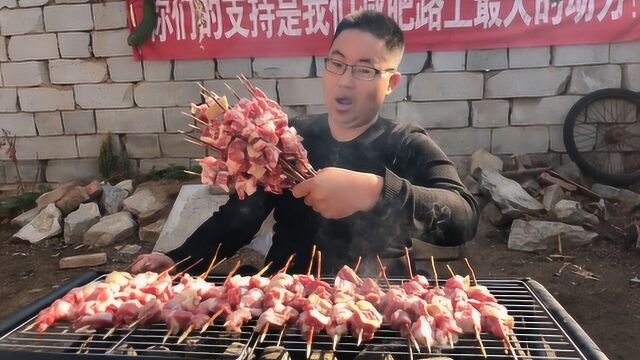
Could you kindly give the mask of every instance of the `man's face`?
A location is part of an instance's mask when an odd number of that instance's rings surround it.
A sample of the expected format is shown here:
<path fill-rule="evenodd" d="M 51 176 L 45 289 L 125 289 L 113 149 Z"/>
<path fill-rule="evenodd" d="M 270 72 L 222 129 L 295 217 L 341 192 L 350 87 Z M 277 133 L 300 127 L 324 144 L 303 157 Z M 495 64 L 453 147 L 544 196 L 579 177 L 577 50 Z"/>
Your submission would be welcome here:
<path fill-rule="evenodd" d="M 355 79 L 350 66 L 343 75 L 338 75 L 325 70 L 323 77 L 324 100 L 329 114 L 330 121 L 343 128 L 358 128 L 371 122 L 376 118 L 384 99 L 399 83 L 402 75 L 394 71 L 380 73 L 372 80 Z M 380 70 L 397 69 L 401 54 L 391 54 L 386 48 L 383 40 L 378 39 L 369 33 L 358 30 L 344 30 L 335 40 L 331 47 L 328 57 L 351 65 L 360 65 L 372 67 Z"/>

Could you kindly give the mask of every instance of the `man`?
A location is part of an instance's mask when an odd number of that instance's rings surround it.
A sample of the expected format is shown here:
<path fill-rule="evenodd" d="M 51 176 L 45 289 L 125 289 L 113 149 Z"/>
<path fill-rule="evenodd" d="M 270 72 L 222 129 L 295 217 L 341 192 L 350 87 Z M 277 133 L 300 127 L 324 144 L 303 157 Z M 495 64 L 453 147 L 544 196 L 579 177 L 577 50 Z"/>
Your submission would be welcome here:
<path fill-rule="evenodd" d="M 382 256 L 390 274 L 406 275 L 406 268 L 402 259 L 404 247 L 410 248 L 414 239 L 442 246 L 459 245 L 472 238 L 476 232 L 478 212 L 477 204 L 461 182 L 451 162 L 421 127 L 401 125 L 378 116 L 384 100 L 401 82 L 401 75 L 397 70 L 405 47 L 402 32 L 392 19 L 381 13 L 366 11 L 348 16 L 337 27 L 325 64 L 323 80 L 324 101 L 329 113 L 295 119 L 291 123 L 303 137 L 311 164 L 320 171 L 317 175 L 281 195 L 270 194 L 261 190 L 242 201 L 232 194 L 228 203 L 196 230 L 182 246 L 166 254 L 149 254 L 140 256 L 131 271 L 161 270 L 190 255 L 194 258 L 210 258 L 220 242 L 222 256 L 230 256 L 249 242 L 271 210 L 276 209 L 273 242 L 265 260 L 274 262 L 273 270 L 282 267 L 291 253 L 297 254 L 291 272 L 305 272 L 308 265 L 313 243 L 323 252 L 323 273 L 335 272 L 344 264 L 353 265 L 359 255 L 363 257 L 362 274 L 378 273 L 376 255 Z"/>

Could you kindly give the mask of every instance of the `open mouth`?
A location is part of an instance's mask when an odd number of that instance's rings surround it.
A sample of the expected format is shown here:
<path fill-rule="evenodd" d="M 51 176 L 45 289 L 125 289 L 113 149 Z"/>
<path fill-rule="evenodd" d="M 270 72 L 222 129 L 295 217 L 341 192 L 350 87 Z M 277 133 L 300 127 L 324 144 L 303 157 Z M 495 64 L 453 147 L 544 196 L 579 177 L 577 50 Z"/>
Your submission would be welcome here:
<path fill-rule="evenodd" d="M 346 111 L 350 109 L 353 103 L 351 98 L 345 97 L 339 97 L 335 99 L 336 103 L 337 110 L 340 111 Z"/>

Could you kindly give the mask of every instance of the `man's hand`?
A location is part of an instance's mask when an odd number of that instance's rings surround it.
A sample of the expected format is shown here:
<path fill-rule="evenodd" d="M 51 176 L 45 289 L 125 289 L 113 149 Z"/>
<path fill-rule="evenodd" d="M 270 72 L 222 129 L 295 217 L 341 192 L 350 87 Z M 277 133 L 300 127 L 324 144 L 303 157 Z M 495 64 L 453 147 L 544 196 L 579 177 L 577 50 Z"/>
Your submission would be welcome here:
<path fill-rule="evenodd" d="M 154 253 L 145 254 L 138 256 L 131 267 L 131 273 L 135 274 L 148 271 L 155 272 L 161 272 L 165 270 L 174 265 L 174 261 L 167 256 L 161 253 L 157 252 L 152 252 Z"/>
<path fill-rule="evenodd" d="M 351 215 L 359 211 L 367 211 L 372 209 L 380 197 L 384 181 L 382 177 L 372 174 L 356 172 L 339 168 L 326 168 L 319 171 L 316 176 L 299 184 L 292 189 L 293 195 L 297 198 L 304 198 L 305 203 L 326 218 L 331 219 L 340 219 Z"/>

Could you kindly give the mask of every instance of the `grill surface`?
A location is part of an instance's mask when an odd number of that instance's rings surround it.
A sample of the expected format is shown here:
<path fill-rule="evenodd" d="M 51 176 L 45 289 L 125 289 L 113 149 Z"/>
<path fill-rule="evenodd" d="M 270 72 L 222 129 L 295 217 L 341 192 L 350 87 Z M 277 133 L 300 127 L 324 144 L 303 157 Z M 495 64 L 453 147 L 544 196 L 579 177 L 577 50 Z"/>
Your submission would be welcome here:
<path fill-rule="evenodd" d="M 167 328 L 163 323 L 134 329 L 117 329 L 109 338 L 103 339 L 107 329 L 81 334 L 75 333 L 67 322 L 52 327 L 42 334 L 27 329 L 36 317 L 32 314 L 43 308 L 45 303 L 9 328 L 0 338 L 0 355 L 12 354 L 11 358 L 44 359 L 78 357 L 120 358 L 124 355 L 136 355 L 141 358 L 155 359 L 160 358 L 199 359 L 205 358 L 226 359 L 245 359 L 262 355 L 267 347 L 275 347 L 280 337 L 280 329 L 274 329 L 268 333 L 264 341 L 259 344 L 257 335 L 252 332 L 255 320 L 248 323 L 239 335 L 225 332 L 221 318 L 202 335 L 196 330 L 180 345 L 176 344 L 179 334 L 170 337 L 162 344 Z M 591 359 L 595 358 L 606 359 L 570 317 L 557 318 L 550 309 L 555 302 L 542 287 L 543 296 L 539 296 L 540 291 L 527 280 L 509 279 L 478 279 L 479 283 L 487 287 L 515 319 L 514 335 L 510 338 L 514 351 L 506 354 L 502 341 L 487 333 L 480 334 L 489 359 Z M 394 359 L 425 358 L 432 356 L 445 356 L 456 359 L 483 359 L 477 340 L 471 335 L 462 335 L 453 349 L 433 348 L 431 354 L 423 347 L 420 353 L 408 346 L 408 341 L 397 332 L 385 326 L 376 333 L 374 339 L 357 347 L 355 338 L 347 335 L 342 337 L 334 355 L 338 359 L 353 359 L 368 353 L 367 359 L 381 359 L 390 354 Z M 279 343 L 293 359 L 305 359 L 306 339 L 300 336 L 296 328 L 287 330 Z M 326 358 L 332 347 L 332 340 L 324 333 L 313 337 L 313 350 L 317 357 L 323 350 Z M 66 293 L 71 287 L 67 288 L 46 300 L 49 303 Z M 225 278 L 210 276 L 209 280 L 220 284 Z M 404 279 L 390 279 L 391 284 L 400 284 Z M 566 332 L 577 328 L 577 335 L 572 337 Z M 587 342 L 587 349 L 579 344 Z M 99 276 L 94 280 L 100 280 L 105 276 Z"/>

